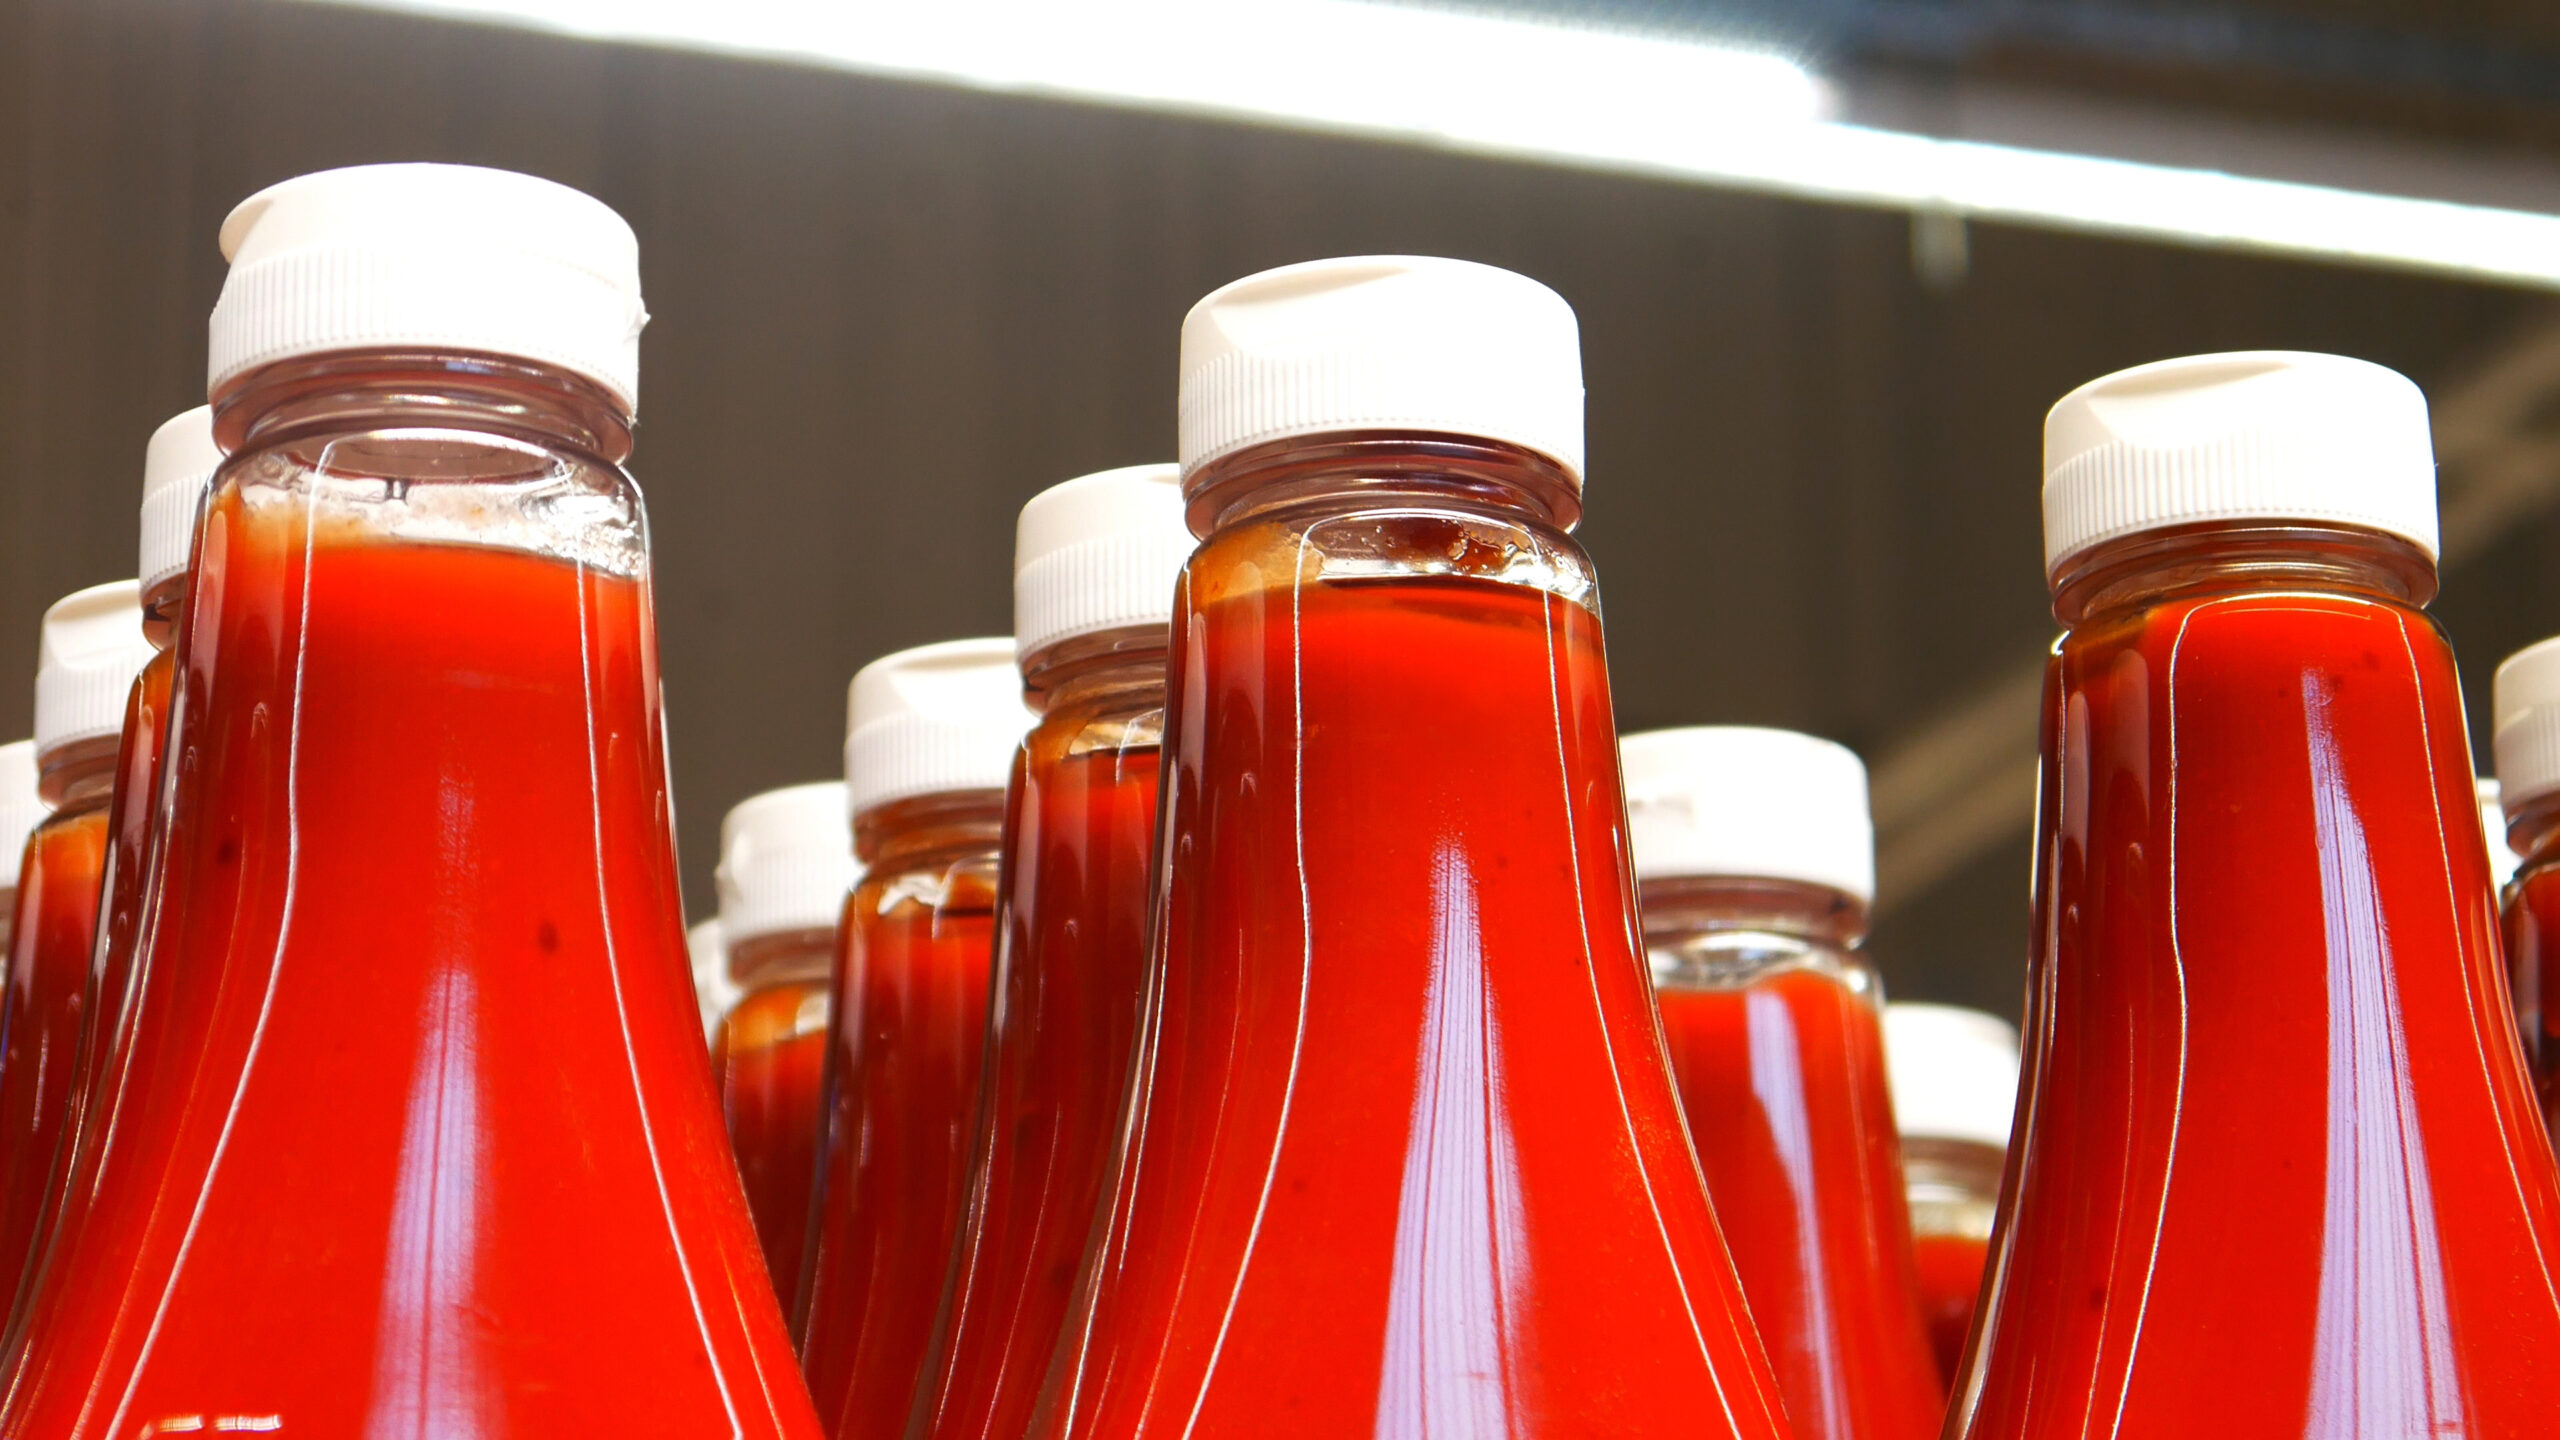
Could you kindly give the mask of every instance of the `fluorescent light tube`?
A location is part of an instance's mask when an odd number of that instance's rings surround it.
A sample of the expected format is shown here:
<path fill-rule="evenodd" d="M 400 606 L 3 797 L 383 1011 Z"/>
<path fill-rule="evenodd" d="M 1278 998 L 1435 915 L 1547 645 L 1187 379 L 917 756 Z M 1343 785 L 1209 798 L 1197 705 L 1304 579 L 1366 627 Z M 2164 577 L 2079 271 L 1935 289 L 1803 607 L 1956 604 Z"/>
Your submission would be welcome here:
<path fill-rule="evenodd" d="M 746 55 L 975 88 L 1241 120 L 1851 204 L 1911 209 L 2185 244 L 2406 268 L 2560 289 L 2560 216 L 1875 129 L 1829 120 L 1833 97 L 1820 79 L 1778 54 L 1695 42 L 1353 0 L 717 0 L 319 0 L 607 39 Z"/>

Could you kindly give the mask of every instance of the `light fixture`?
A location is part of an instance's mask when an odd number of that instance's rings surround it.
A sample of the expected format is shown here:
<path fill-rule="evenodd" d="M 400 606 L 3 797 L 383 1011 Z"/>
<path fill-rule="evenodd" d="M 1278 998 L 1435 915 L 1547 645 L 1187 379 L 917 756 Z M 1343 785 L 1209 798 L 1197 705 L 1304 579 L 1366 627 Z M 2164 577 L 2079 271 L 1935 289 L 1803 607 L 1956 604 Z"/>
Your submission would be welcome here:
<path fill-rule="evenodd" d="M 2384 265 L 2560 289 L 2560 216 L 1884 130 L 1835 121 L 1826 84 L 1784 57 L 1760 51 L 1527 20 L 1346 0 L 717 0 L 323 0 L 631 42 L 740 54 L 983 89 L 1234 119 L 1810 198 L 2206 246 Z"/>

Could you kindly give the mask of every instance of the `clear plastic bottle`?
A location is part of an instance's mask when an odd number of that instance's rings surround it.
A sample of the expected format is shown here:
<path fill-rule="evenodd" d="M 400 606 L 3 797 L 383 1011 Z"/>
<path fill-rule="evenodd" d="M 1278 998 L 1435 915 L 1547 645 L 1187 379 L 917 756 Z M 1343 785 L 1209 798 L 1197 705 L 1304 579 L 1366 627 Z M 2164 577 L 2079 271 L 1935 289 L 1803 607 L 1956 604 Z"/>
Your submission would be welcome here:
<path fill-rule="evenodd" d="M 39 793 L 34 741 L 22 740 L 0 745 L 0 949 L 5 949 L 10 941 L 26 839 L 50 811 Z"/>
<path fill-rule="evenodd" d="M 738 995 L 712 1038 L 712 1058 L 732 1145 L 777 1295 L 794 1294 L 802 1272 L 814 1178 L 837 922 L 857 874 L 844 784 L 831 780 L 763 792 L 733 807 L 723 820 L 718 878 L 720 924 L 729 975 Z"/>
<path fill-rule="evenodd" d="M 1897 1002 L 1887 1005 L 1884 1020 L 1887 1062 L 1900 1134 L 1923 1315 L 1942 1374 L 1951 1385 L 1959 1370 L 1979 1298 L 2002 1181 L 2019 1073 L 2018 1034 L 2003 1019 L 1979 1011 L 1936 1004 Z"/>
<path fill-rule="evenodd" d="M 1561 297 L 1522 276 L 1460 261 L 1378 256 L 1297 265 L 1231 283 L 1194 306 L 1183 328 L 1181 451 L 1197 549 L 1176 598 L 1147 1018 L 1110 1208 L 1086 1261 L 1085 1299 L 1062 1341 L 1032 1434 L 1105 1437 L 1241 1434 L 1773 1436 L 1780 1410 L 1685 1136 L 1641 951 L 1592 567 L 1568 533 L 1580 513 L 1582 399 L 1576 321 Z"/>
<path fill-rule="evenodd" d="M 2543 640 L 2508 657 L 2496 671 L 2493 685 L 2494 747 L 2498 781 L 2482 781 L 2484 797 L 2494 785 L 2501 812 L 2491 837 L 2493 877 L 2501 855 L 2516 862 L 2500 880 L 2507 977 L 2518 1030 L 2548 1137 L 2560 1149 L 2560 863 L 2560 755 L 2560 638 Z"/>
<path fill-rule="evenodd" d="M 903 1436 L 922 1372 L 959 1222 L 983 1051 L 1007 778 L 1031 716 L 1023 707 L 1011 639 L 980 639 L 919 647 L 877 660 L 856 674 L 849 691 L 846 780 L 863 877 L 846 902 L 840 929 L 812 1249 L 801 1297 L 804 1366 L 831 1437 L 853 1440 Z"/>
<path fill-rule="evenodd" d="M 231 269 L 211 325 L 210 386 L 226 460 L 208 500 L 179 651 L 170 805 L 121 1102 L 86 1227 L 45 1269 L 0 1431 L 77 1439 L 171 1433 L 816 1435 L 728 1152 L 684 973 L 682 920 L 668 823 L 644 511 L 627 474 L 641 313 L 634 237 L 601 203 L 548 181 L 467 167 L 398 165 L 325 172 L 271 187 L 234 210 L 221 235 Z"/>
<path fill-rule="evenodd" d="M 1193 545 L 1173 464 L 1099 472 L 1042 491 L 1021 513 L 1015 559 L 1015 630 L 1024 681 L 1038 715 L 1010 788 L 990 1023 L 965 1212 L 933 1358 L 918 1397 L 917 1433 L 938 1440 L 1009 1440 L 1022 1434 L 1037 1399 L 1106 1179 L 1139 1017 L 1163 723 L 1165 665 L 1174 583 Z"/>
<path fill-rule="evenodd" d="M 187 588 L 196 522 L 220 453 L 213 439 L 210 407 L 199 406 L 170 419 L 154 432 L 147 447 L 140 513 L 139 577 L 140 631 L 153 652 L 127 692 L 108 810 L 108 844 L 102 876 L 99 914 L 86 984 L 85 1014 L 64 1136 L 56 1147 L 42 1219 L 37 1228 L 37 1259 L 21 1286 L 11 1325 L 21 1320 L 36 1275 L 65 1225 L 81 1225 L 96 1175 L 96 1147 L 111 1130 L 104 1114 L 123 1064 L 130 1002 L 138 992 L 134 972 L 163 778 L 161 765 L 173 687 L 175 638 Z"/>
<path fill-rule="evenodd" d="M 123 581 L 84 589 L 55 603 L 44 616 L 36 690 L 36 753 L 42 797 L 53 809 L 26 839 L 9 946 L 6 1002 L 0 1010 L 0 1296 L 14 1296 L 39 1250 L 57 1152 L 74 1115 L 70 1099 L 89 1015 L 90 956 L 95 943 L 124 699 L 152 652 L 143 637 L 135 582 Z"/>
<path fill-rule="evenodd" d="M 1662 1023 L 1690 1134 L 1795 1434 L 1801 1440 L 1935 1440 L 1944 1394 L 1922 1327 L 1904 1178 L 1883 1055 L 1881 980 L 1861 955 L 1875 879 L 1864 765 L 1845 747 L 1794 732 L 1746 727 L 1698 727 L 1631 734 L 1622 743 L 1632 853 Z"/>
<path fill-rule="evenodd" d="M 2062 636 L 2049 671 L 2019 1134 L 1951 1438 L 2013 1440 L 2059 1434 L 2517 1437 L 2550 1432 L 2549 1386 L 2560 1377 L 2560 1184 L 2504 1008 L 2496 921 L 2453 654 L 2422 606 L 2434 591 L 2434 472 L 2424 396 L 2397 373 L 2337 356 L 2258 351 L 2166 361 L 2094 380 L 2060 401 L 2046 421 L 2045 544 Z"/>

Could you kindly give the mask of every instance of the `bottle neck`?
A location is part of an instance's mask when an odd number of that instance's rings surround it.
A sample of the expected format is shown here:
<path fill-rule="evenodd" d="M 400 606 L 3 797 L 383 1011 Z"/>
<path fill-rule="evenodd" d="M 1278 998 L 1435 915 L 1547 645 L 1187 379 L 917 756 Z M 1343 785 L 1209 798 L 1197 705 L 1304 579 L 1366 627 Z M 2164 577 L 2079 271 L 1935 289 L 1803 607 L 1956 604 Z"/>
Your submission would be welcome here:
<path fill-rule="evenodd" d="M 992 854 L 1001 846 L 1005 801 L 1002 789 L 927 794 L 893 802 L 864 811 L 855 817 L 855 851 L 870 874 L 941 867 L 974 855 Z"/>
<path fill-rule="evenodd" d="M 1864 941 L 1868 923 L 1865 903 L 1829 887 L 1797 881 L 1739 877 L 1661 877 L 1641 882 L 1638 906 L 1658 985 L 1692 988 L 1731 988 L 1784 969 L 1818 968 L 1834 973 L 1880 1005 L 1870 970 L 1849 955 Z"/>
<path fill-rule="evenodd" d="M 2519 871 L 2540 867 L 2560 858 L 2560 791 L 2554 791 L 2526 801 L 2508 821 L 2506 836 L 2511 849 L 2520 857 Z"/>
<path fill-rule="evenodd" d="M 371 350 L 292 358 L 239 375 L 213 398 L 216 438 L 227 454 L 389 427 L 417 427 L 484 432 L 617 465 L 631 453 L 633 417 L 593 382 L 557 369 L 511 358 L 438 350 Z"/>
<path fill-rule="evenodd" d="M 56 817 L 104 807 L 111 798 L 121 740 L 120 734 L 109 734 L 64 745 L 39 756 L 39 792 Z"/>
<path fill-rule="evenodd" d="M 1066 709 L 1099 717 L 1123 718 L 1162 708 L 1165 698 L 1165 676 L 1169 642 L 1167 623 L 1125 627 L 1061 640 L 1023 658 L 1022 667 L 1027 701 L 1037 714 Z"/>
<path fill-rule="evenodd" d="M 2007 1154 L 2003 1148 L 1971 1140 L 1905 1135 L 1901 1141 L 1906 1194 L 1916 1236 L 1951 1236 L 1979 1240 L 1989 1239 Z"/>
<path fill-rule="evenodd" d="M 831 975 L 835 945 L 835 929 L 830 925 L 757 935 L 728 942 L 725 965 L 732 981 L 745 991 L 801 981 L 823 981 Z"/>
<path fill-rule="evenodd" d="M 2327 591 L 2418 608 L 2433 598 L 2438 584 L 2434 562 L 2409 540 L 2351 526 L 2239 521 L 2211 522 L 2146 531 L 2096 545 L 2068 559 L 2052 578 L 2056 618 L 2069 629 L 2170 601 L 2257 590 Z"/>
<path fill-rule="evenodd" d="M 1186 479 L 1191 528 L 1202 535 L 1258 520 L 1297 519 L 1418 503 L 1438 508 L 1472 509 L 1570 532 L 1581 516 L 1580 488 L 1574 478 L 1550 458 L 1509 445 L 1457 436 L 1400 432 L 1352 431 L 1288 438 L 1245 449 L 1207 463 Z"/>

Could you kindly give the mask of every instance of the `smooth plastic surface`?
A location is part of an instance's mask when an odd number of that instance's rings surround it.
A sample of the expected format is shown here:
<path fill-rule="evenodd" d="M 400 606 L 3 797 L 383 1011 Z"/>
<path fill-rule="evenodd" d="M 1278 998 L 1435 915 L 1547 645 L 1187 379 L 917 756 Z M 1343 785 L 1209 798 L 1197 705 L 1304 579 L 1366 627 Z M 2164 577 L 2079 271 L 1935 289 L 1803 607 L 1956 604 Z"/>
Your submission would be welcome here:
<path fill-rule="evenodd" d="M 1816 949 L 1727 977 L 1657 966 L 1662 1023 L 1689 1126 L 1714 1205 L 1798 1440 L 1922 1440 L 1936 1435 L 1943 1410 L 1940 1378 L 1923 1329 L 1901 1163 L 1886 1082 L 1874 978 L 1860 964 Z"/>
<path fill-rule="evenodd" d="M 294 450 L 235 455 L 215 493 L 181 649 L 184 716 L 162 887 L 122 1091 L 88 1223 L 46 1271 L 0 1430 L 78 1440 L 160 1433 L 815 1435 L 725 1144 L 686 973 L 659 737 L 657 678 L 636 493 L 601 460 L 504 441 L 454 443 L 451 420 L 431 438 L 339 436 L 326 449 L 337 467 L 506 465 L 522 510 L 415 483 L 396 509 L 362 472 L 311 470 Z M 376 532 L 447 502 L 488 521 L 483 544 L 452 545 Z M 507 542 L 569 547 L 591 564 Z"/>
<path fill-rule="evenodd" d="M 934 1359 L 918 1398 L 918 1434 L 937 1440 L 1012 1440 L 1027 1426 L 1073 1294 L 1075 1277 L 1108 1176 L 1139 1018 L 1160 764 L 1162 665 L 1159 653 L 1140 657 L 1134 679 L 1114 685 L 1106 678 L 1060 690 L 1027 740 L 1017 783 L 1009 793 L 1008 848 L 984 1086 L 975 1129 L 969 1195 Z"/>
<path fill-rule="evenodd" d="M 37 1229 L 39 1256 L 49 1254 L 65 1224 L 83 1225 L 95 1175 L 98 1117 L 121 1077 L 128 1052 L 137 953 L 149 891 L 150 849 L 162 778 L 162 763 L 174 672 L 174 655 L 164 651 L 146 665 L 131 691 L 113 782 L 95 940 L 87 961 L 86 1024 L 81 1028 L 75 1079 L 66 1097 L 70 1108 L 63 1141 L 56 1147 L 45 1192 L 44 1217 Z M 21 1289 L 21 1313 L 31 1291 Z"/>
<path fill-rule="evenodd" d="M 831 930 L 814 937 L 815 974 L 790 974 L 749 987 L 712 1034 L 712 1057 L 731 1143 L 776 1297 L 794 1296 L 803 1274 L 817 1153 L 822 1125 L 822 1095 L 830 1011 L 829 959 L 833 949 Z"/>
<path fill-rule="evenodd" d="M 1189 564 L 1174 621 L 1157 930 L 1137 1090 L 1109 1217 L 1032 1435 L 1751 1436 L 1782 1434 L 1777 1402 L 1684 1135 L 1639 944 L 1601 639 L 1579 548 L 1525 511 L 1417 478 L 1395 506 L 1366 512 L 1350 494 L 1271 518 L 1223 522 Z"/>
<path fill-rule="evenodd" d="M 2434 623 L 2387 590 L 2376 542 L 2348 533 L 2257 550 L 2246 568 L 2220 573 L 2208 548 L 2150 594 L 2125 577 L 2113 604 L 2072 624 L 2048 680 L 2022 1117 L 1972 1372 L 1950 1435 L 1982 1440 L 2077 1436 L 2548 1436 L 2560 1369 L 2560 1189 L 2502 1001 L 2496 921 L 2452 654 Z"/>
<path fill-rule="evenodd" d="M 16 1297 L 27 1268 L 36 1260 L 56 1151 L 72 1115 L 67 1097 L 78 1075 L 77 1059 L 89 1010 L 87 987 L 109 828 L 104 793 L 54 812 L 26 841 L 9 944 L 5 1013 L 0 1013 L 0 1296 Z"/>
<path fill-rule="evenodd" d="M 802 1295 L 803 1361 L 821 1416 L 834 1440 L 889 1440 L 905 1432 L 942 1295 L 960 1215 L 987 1021 L 1001 799 L 986 791 L 963 824 L 921 824 L 864 855 L 871 867 L 846 903 L 835 983 L 840 1001 L 830 1046 L 828 1112 L 808 1280 Z M 926 796 L 908 803 L 934 807 L 950 797 Z"/>

